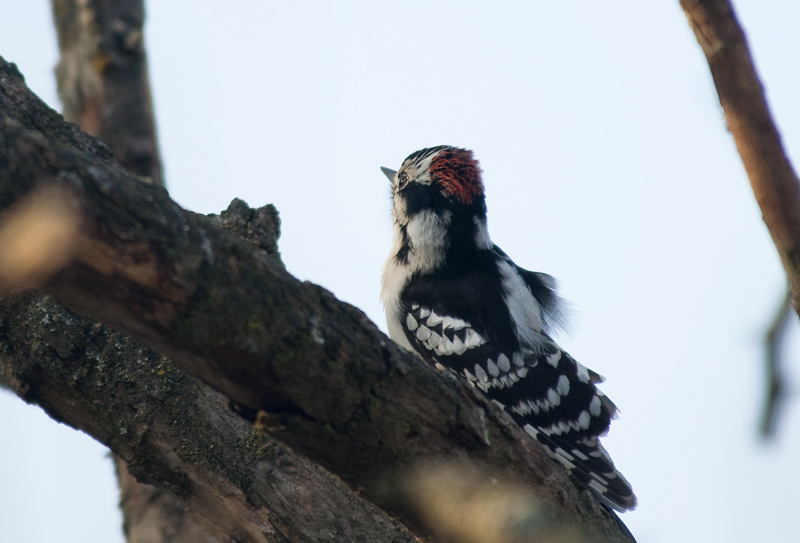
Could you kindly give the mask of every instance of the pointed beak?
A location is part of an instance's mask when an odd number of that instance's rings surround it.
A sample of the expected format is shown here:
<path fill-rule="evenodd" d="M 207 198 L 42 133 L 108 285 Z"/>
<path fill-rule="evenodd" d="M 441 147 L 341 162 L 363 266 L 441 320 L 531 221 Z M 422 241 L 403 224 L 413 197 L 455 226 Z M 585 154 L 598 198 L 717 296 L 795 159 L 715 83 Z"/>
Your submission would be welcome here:
<path fill-rule="evenodd" d="M 391 182 L 394 182 L 395 177 L 397 173 L 397 171 L 389 169 L 390 168 L 381 167 L 381 170 Z"/>

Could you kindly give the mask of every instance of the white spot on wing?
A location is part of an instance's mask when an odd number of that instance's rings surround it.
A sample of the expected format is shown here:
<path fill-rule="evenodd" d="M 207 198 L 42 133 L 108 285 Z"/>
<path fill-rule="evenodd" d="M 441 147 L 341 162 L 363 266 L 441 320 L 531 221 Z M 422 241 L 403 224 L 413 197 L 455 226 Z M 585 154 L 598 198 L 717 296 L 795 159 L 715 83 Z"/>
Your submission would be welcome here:
<path fill-rule="evenodd" d="M 429 338 L 431 334 L 430 330 L 426 326 L 420 325 L 416 332 L 416 336 L 419 341 L 425 341 Z"/>
<path fill-rule="evenodd" d="M 580 414 L 578 418 L 578 429 L 588 429 L 591 419 L 591 417 L 588 412 L 584 410 Z"/>
<path fill-rule="evenodd" d="M 558 393 L 562 396 L 566 396 L 569 392 L 570 386 L 569 378 L 565 375 L 560 375 L 557 385 L 557 389 Z"/>
<path fill-rule="evenodd" d="M 586 383 L 590 382 L 590 377 L 588 369 L 580 363 L 576 362 L 577 377 L 581 382 Z"/>
<path fill-rule="evenodd" d="M 561 448 L 559 446 L 555 451 L 555 458 L 561 462 L 567 469 L 572 469 L 576 466 L 573 463 L 574 458 L 568 453 Z"/>
<path fill-rule="evenodd" d="M 499 375 L 499 370 L 497 365 L 490 359 L 487 362 L 487 367 L 488 373 L 494 377 L 500 376 Z"/>
<path fill-rule="evenodd" d="M 442 323 L 443 328 L 451 328 L 456 331 L 460 330 L 468 326 L 466 322 L 460 319 L 451 317 L 444 317 L 443 320 L 443 325 Z"/>
<path fill-rule="evenodd" d="M 436 312 L 431 311 L 431 313 L 426 322 L 426 323 L 428 327 L 433 328 L 437 326 L 442 322 L 443 318 L 435 313 Z"/>
<path fill-rule="evenodd" d="M 525 364 L 524 356 L 519 352 L 515 352 L 512 357 L 514 364 L 519 367 L 523 367 Z"/>
<path fill-rule="evenodd" d="M 553 405 L 546 399 L 544 399 L 539 402 L 529 402 L 532 410 L 536 415 L 541 411 L 545 412 L 549 410 Z"/>
<path fill-rule="evenodd" d="M 417 329 L 418 325 L 417 321 L 416 320 L 413 316 L 412 314 L 408 314 L 406 320 L 406 325 L 408 329 L 408 330 L 413 331 Z"/>
<path fill-rule="evenodd" d="M 422 308 L 420 309 L 419 318 L 421 319 L 425 318 L 430 315 L 430 310 L 426 308 Z"/>
<path fill-rule="evenodd" d="M 488 377 L 486 373 L 483 369 L 479 364 L 475 364 L 475 374 L 480 381 L 484 382 L 484 383 L 488 381 Z"/>
<path fill-rule="evenodd" d="M 554 367 L 557 367 L 562 355 L 562 351 L 559 351 L 554 354 L 546 357 L 547 362 Z"/>
<path fill-rule="evenodd" d="M 469 328 L 466 333 L 466 337 L 464 343 L 467 348 L 472 348 L 477 347 L 486 343 L 486 342 L 473 328 Z"/>
<path fill-rule="evenodd" d="M 455 351 L 455 354 L 460 355 L 466 352 L 467 348 L 464 344 L 460 339 L 460 338 L 456 336 L 452 342 L 453 346 L 453 350 Z"/>
<path fill-rule="evenodd" d="M 446 335 L 442 335 L 442 342 L 440 346 L 442 352 L 441 354 L 447 355 L 451 355 L 454 353 L 453 344 Z"/>
<path fill-rule="evenodd" d="M 589 410 L 592 416 L 599 416 L 601 412 L 601 402 L 600 397 L 596 395 L 592 399 L 590 403 Z"/>
<path fill-rule="evenodd" d="M 521 416 L 525 416 L 531 413 L 530 407 L 526 401 L 522 401 L 510 409 Z"/>
<path fill-rule="evenodd" d="M 600 483 L 595 480 L 591 480 L 588 484 L 589 487 L 596 492 L 601 495 L 605 493 L 607 491 L 607 487 L 604 485 Z"/>
<path fill-rule="evenodd" d="M 572 449 L 572 454 L 576 457 L 584 461 L 589 460 L 589 457 L 582 453 L 580 450 L 576 449 Z"/>
<path fill-rule="evenodd" d="M 431 334 L 427 341 L 425 346 L 429 349 L 433 349 L 440 344 L 442 340 L 442 336 L 441 336 L 434 332 L 431 332 Z"/>
<path fill-rule="evenodd" d="M 500 354 L 497 361 L 497 365 L 500 370 L 504 372 L 508 372 L 510 370 L 511 366 L 510 360 L 508 358 L 505 354 Z"/>

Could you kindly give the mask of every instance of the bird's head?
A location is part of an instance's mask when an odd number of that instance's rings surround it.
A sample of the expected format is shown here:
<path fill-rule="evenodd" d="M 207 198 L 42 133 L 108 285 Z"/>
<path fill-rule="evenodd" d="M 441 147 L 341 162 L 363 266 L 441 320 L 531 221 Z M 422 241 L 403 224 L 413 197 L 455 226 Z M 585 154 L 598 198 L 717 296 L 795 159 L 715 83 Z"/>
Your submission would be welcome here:
<path fill-rule="evenodd" d="M 417 151 L 408 156 L 397 171 L 386 168 L 381 169 L 392 183 L 393 209 L 396 222 L 400 225 L 405 225 L 415 216 L 422 212 L 431 212 L 441 215 L 446 213 L 484 218 L 486 213 L 482 171 L 471 150 L 447 146 L 438 146 Z"/>
<path fill-rule="evenodd" d="M 493 245 L 489 237 L 486 225 L 486 209 L 482 171 L 471 150 L 448 146 L 440 146 L 420 150 L 408 156 L 398 171 L 381 168 L 392 184 L 393 212 L 395 232 L 392 252 L 395 256 L 395 260 L 420 272 L 438 269 L 447 261 L 471 258 L 475 251 L 491 249 Z"/>

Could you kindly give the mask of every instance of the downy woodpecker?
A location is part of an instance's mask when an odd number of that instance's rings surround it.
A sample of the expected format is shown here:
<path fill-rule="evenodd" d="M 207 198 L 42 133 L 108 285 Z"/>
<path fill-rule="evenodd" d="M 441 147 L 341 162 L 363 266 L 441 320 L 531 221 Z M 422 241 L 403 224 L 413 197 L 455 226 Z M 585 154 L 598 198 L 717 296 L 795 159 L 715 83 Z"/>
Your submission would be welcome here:
<path fill-rule="evenodd" d="M 457 373 L 503 407 L 526 432 L 544 445 L 547 451 L 604 504 L 621 512 L 635 508 L 637 502 L 630 485 L 616 468 L 600 442 L 616 412 L 616 407 L 596 386 L 603 378 L 571 358 L 550 336 L 550 331 L 564 323 L 552 277 L 520 268 L 489 238 L 482 171 L 471 151 L 444 145 L 420 150 L 407 157 L 398 171 L 381 168 L 391 182 L 393 227 L 392 248 L 383 269 L 381 299 L 386 311 L 390 337 L 408 350 L 418 353 L 429 365 Z"/>

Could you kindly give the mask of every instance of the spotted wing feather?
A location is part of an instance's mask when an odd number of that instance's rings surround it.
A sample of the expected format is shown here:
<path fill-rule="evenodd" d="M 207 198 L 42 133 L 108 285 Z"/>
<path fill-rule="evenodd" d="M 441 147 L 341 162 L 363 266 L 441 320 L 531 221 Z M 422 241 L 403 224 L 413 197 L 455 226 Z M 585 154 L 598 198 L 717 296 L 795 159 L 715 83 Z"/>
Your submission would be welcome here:
<path fill-rule="evenodd" d="M 553 342 L 543 346 L 540 352 L 524 352 L 518 348 L 504 348 L 484 330 L 468 321 L 418 303 L 409 303 L 402 322 L 406 338 L 419 354 L 432 366 L 440 365 L 466 378 L 489 398 L 501 404 L 525 431 L 544 444 L 552 456 L 570 470 L 576 478 L 593 491 L 610 507 L 624 511 L 635 506 L 635 499 L 629 484 L 615 468 L 610 458 L 597 439 L 606 433 L 616 412 L 614 404 L 597 389 L 595 383 L 602 381 L 599 375 L 582 366 Z"/>

